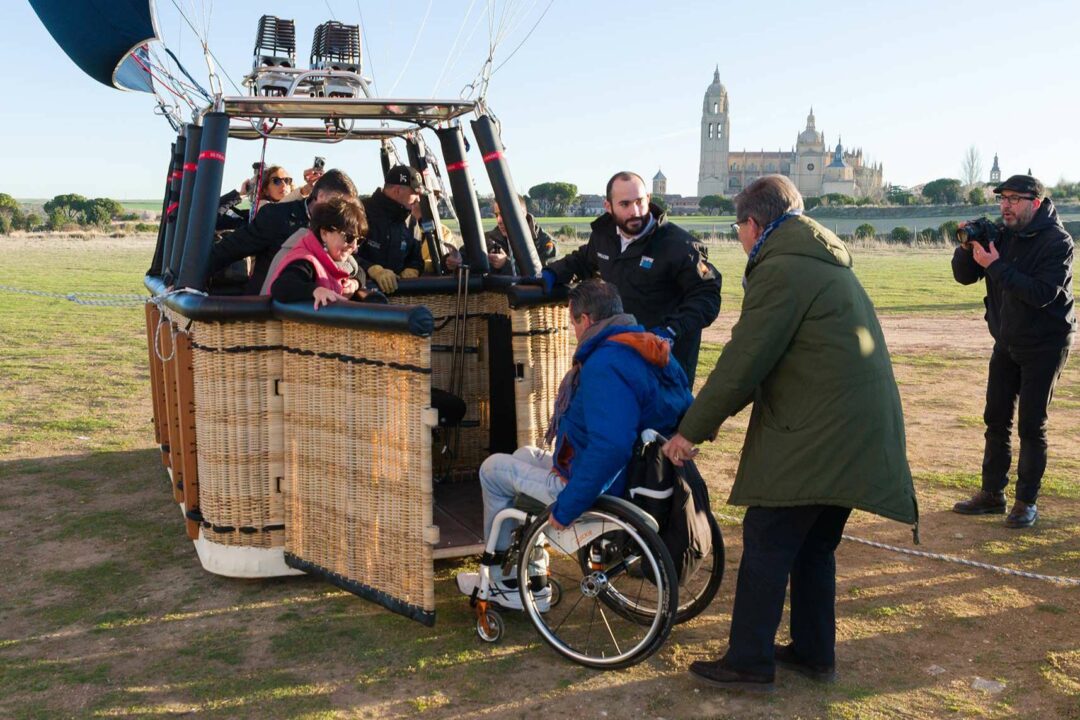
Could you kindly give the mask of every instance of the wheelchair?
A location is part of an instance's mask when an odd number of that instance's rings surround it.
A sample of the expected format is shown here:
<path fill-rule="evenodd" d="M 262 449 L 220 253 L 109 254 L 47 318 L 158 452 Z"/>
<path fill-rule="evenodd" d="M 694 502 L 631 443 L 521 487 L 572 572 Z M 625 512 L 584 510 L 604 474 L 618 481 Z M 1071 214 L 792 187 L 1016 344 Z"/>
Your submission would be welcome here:
<path fill-rule="evenodd" d="M 481 561 L 479 582 L 470 600 L 476 614 L 476 631 L 483 642 L 499 641 L 506 627 L 493 596 L 492 568 L 500 566 L 504 578 L 516 578 L 521 607 L 546 643 L 561 655 L 579 664 L 599 669 L 619 669 L 634 665 L 650 657 L 666 640 L 675 624 L 686 622 L 705 610 L 717 594 L 723 576 L 724 548 L 721 530 L 711 514 L 712 550 L 687 577 L 680 578 L 654 518 L 628 500 L 602 494 L 593 506 L 562 531 L 550 525 L 550 509 L 529 497 L 519 495 L 513 507 L 502 510 L 495 516 L 491 533 Z M 503 522 L 519 522 L 511 536 L 511 545 L 498 554 L 493 547 Z"/>

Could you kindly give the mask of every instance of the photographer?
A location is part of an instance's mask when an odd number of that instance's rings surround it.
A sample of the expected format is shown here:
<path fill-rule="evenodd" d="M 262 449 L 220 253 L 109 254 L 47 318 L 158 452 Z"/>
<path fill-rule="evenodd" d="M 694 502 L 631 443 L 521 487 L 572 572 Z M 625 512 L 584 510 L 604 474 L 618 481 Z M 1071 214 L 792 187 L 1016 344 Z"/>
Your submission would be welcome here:
<path fill-rule="evenodd" d="M 982 219 L 961 225 L 958 234 L 961 241 L 952 258 L 953 277 L 965 286 L 986 279 L 985 319 L 995 342 L 990 361 L 984 415 L 986 427 L 981 490 L 952 509 L 961 514 L 1004 514 L 1011 456 L 1011 437 L 1014 409 L 1019 404 L 1018 434 L 1020 441 L 1015 502 L 1005 521 L 1007 528 L 1032 527 L 1038 516 L 1036 502 L 1047 459 L 1047 412 L 1056 382 L 1066 362 L 1076 326 L 1072 285 L 1073 240 L 1062 226 L 1051 200 L 1044 196 L 1044 185 L 1029 175 L 1014 175 L 994 189 L 1003 212 L 1000 226 Z"/>

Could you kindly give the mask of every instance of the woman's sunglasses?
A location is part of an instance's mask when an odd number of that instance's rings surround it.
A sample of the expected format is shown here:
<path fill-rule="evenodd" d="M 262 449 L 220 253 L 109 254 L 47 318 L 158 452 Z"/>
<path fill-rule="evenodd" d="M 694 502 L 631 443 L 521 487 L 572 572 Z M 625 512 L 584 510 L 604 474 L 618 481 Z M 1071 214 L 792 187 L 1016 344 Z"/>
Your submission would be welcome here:
<path fill-rule="evenodd" d="M 277 176 L 270 179 L 274 185 L 292 185 L 294 179 L 287 177 L 281 177 Z"/>

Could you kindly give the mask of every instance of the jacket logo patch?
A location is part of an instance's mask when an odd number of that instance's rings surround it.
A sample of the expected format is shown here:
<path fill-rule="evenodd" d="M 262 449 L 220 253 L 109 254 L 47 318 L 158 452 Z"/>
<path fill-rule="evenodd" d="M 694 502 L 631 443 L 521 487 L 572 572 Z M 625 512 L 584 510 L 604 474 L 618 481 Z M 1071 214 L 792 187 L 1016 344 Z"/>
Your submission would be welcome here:
<path fill-rule="evenodd" d="M 651 269 L 654 261 L 653 258 L 646 256 L 642 256 L 640 263 L 640 267 L 647 269 Z"/>
<path fill-rule="evenodd" d="M 598 252 L 597 255 L 600 259 L 606 260 L 610 260 L 610 258 L 608 255 L 601 253 Z"/>
<path fill-rule="evenodd" d="M 372 248 L 381 249 L 381 242 L 368 238 L 365 244 Z"/>

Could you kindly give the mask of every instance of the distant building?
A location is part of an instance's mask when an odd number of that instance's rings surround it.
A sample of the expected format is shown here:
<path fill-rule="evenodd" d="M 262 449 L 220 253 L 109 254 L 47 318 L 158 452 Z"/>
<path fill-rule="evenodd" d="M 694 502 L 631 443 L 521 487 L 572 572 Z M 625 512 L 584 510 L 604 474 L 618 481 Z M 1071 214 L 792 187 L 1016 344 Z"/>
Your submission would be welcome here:
<path fill-rule="evenodd" d="M 653 184 L 652 195 L 657 196 L 663 196 L 667 194 L 667 179 L 664 175 L 661 170 L 658 169 L 658 171 L 654 177 L 652 182 Z"/>
<path fill-rule="evenodd" d="M 577 216 L 597 216 L 605 212 L 604 203 L 604 195 L 586 194 L 578 196 L 578 201 Z"/>
<path fill-rule="evenodd" d="M 854 151 L 845 150 L 839 140 L 832 151 L 827 150 L 824 134 L 816 130 L 815 117 L 811 107 L 804 130 L 798 134 L 795 146 L 789 150 L 731 152 L 730 147 L 730 110 L 728 94 L 720 79 L 717 67 L 712 82 L 706 90 L 703 103 L 698 188 L 698 196 L 715 195 L 731 196 L 762 175 L 777 173 L 790 177 L 803 195 L 808 197 L 834 193 L 840 193 L 856 197 L 879 197 L 883 191 L 882 165 L 864 162 L 862 148 Z"/>
<path fill-rule="evenodd" d="M 998 155 L 995 152 L 993 164 L 990 173 L 990 183 L 996 184 L 1000 184 L 1001 180 L 1001 173 L 999 165 Z"/>

